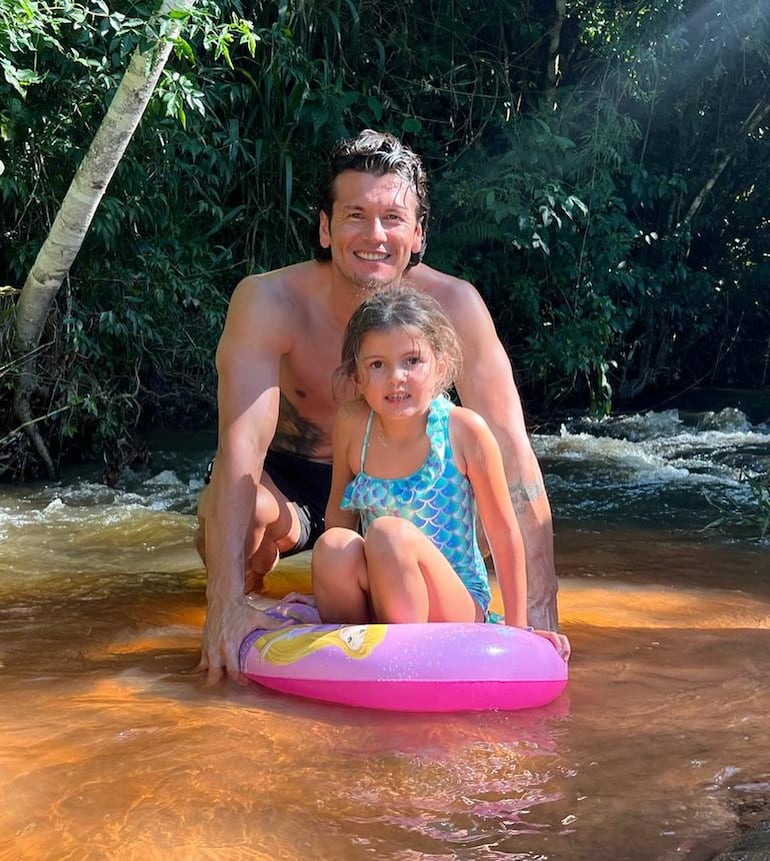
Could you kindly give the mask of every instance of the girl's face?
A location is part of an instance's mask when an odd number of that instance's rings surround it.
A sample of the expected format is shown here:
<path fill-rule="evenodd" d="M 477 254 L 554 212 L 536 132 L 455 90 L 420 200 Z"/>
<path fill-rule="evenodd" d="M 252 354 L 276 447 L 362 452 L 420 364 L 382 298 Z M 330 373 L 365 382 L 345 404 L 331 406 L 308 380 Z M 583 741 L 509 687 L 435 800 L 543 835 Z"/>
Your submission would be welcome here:
<path fill-rule="evenodd" d="M 363 337 L 360 348 L 356 376 L 359 391 L 373 410 L 384 417 L 407 416 L 425 412 L 437 393 L 440 364 L 427 340 L 402 327 L 388 330 L 371 331 Z"/>

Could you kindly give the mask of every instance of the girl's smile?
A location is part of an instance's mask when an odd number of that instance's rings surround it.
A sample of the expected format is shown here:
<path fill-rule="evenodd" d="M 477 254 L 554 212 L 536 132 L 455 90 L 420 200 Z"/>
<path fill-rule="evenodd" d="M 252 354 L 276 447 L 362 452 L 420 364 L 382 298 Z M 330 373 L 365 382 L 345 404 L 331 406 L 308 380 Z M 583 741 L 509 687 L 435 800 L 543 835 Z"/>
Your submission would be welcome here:
<path fill-rule="evenodd" d="M 431 347 L 426 340 L 405 328 L 400 327 L 387 330 L 375 330 L 366 334 L 362 342 L 358 362 L 358 381 L 359 391 L 371 408 L 386 418 L 421 414 L 427 411 L 437 389 L 437 363 Z"/>

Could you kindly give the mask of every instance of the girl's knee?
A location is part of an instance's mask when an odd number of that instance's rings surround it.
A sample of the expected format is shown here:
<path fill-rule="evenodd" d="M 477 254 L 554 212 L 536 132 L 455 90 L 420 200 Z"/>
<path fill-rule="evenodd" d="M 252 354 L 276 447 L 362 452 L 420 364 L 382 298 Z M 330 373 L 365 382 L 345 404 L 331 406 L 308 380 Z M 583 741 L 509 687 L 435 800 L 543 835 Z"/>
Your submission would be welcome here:
<path fill-rule="evenodd" d="M 349 551 L 351 547 L 358 543 L 362 540 L 358 534 L 348 529 L 337 527 L 332 527 L 323 533 L 317 540 L 314 546 L 313 553 L 313 558 L 319 557 L 323 557 L 328 554 L 334 554 Z"/>
<path fill-rule="evenodd" d="M 324 533 L 315 544 L 311 560 L 312 587 L 319 613 L 324 622 L 349 622 L 362 623 L 370 620 L 366 591 L 366 567 L 361 536 L 350 530 L 333 528 Z"/>
<path fill-rule="evenodd" d="M 363 557 L 363 538 L 352 530 L 334 527 L 328 530 L 319 537 L 314 546 L 311 561 L 313 576 L 334 576 L 335 572 L 356 562 Z"/>
<path fill-rule="evenodd" d="M 373 521 L 366 532 L 365 544 L 367 552 L 378 554 L 387 553 L 392 551 L 411 552 L 415 541 L 424 536 L 419 531 L 410 521 L 394 516 L 382 516 Z"/>

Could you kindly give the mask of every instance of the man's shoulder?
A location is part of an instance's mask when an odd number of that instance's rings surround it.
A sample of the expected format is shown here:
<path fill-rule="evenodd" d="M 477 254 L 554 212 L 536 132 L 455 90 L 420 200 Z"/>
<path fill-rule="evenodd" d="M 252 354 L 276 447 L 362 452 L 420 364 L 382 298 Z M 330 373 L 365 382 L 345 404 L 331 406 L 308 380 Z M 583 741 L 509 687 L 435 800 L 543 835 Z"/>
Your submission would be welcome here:
<path fill-rule="evenodd" d="M 430 293 L 440 299 L 444 296 L 461 296 L 476 292 L 472 284 L 468 281 L 421 263 L 410 270 L 405 278 L 420 289 Z"/>
<path fill-rule="evenodd" d="M 316 293 L 326 284 L 330 277 L 330 268 L 328 264 L 312 260 L 297 263 L 281 268 L 247 276 L 240 281 L 236 287 L 236 292 L 259 296 L 267 299 L 286 300 Z"/>
<path fill-rule="evenodd" d="M 269 314 L 281 319 L 301 318 L 305 310 L 318 303 L 324 294 L 330 275 L 328 265 L 314 261 L 305 261 L 278 269 L 246 276 L 237 285 L 230 301 L 231 313 L 251 315 L 256 313 L 261 316 Z"/>
<path fill-rule="evenodd" d="M 407 274 L 407 278 L 416 288 L 429 294 L 440 303 L 453 320 L 456 326 L 462 326 L 463 319 L 474 320 L 480 315 L 486 316 L 486 306 L 481 296 L 474 286 L 468 281 L 420 263 Z"/>

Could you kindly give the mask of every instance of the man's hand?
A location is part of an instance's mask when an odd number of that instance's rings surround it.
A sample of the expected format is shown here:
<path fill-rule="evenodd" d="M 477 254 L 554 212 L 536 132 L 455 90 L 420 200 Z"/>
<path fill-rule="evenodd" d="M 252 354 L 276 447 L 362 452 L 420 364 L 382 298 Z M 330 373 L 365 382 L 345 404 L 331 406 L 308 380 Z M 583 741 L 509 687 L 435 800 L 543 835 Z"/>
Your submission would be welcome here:
<path fill-rule="evenodd" d="M 565 635 L 549 630 L 542 630 L 534 629 L 533 633 L 550 641 L 554 646 L 559 654 L 565 662 L 569 660 L 571 653 L 571 646 L 569 640 Z"/>
<path fill-rule="evenodd" d="M 267 628 L 274 627 L 276 623 L 260 609 L 247 603 L 245 597 L 241 601 L 225 604 L 210 600 L 201 635 L 201 658 L 196 670 L 207 673 L 207 684 L 213 684 L 221 680 L 225 674 L 242 686 L 248 683 L 247 678 L 241 673 L 239 659 L 240 646 L 247 635 L 257 628 Z"/>

